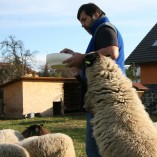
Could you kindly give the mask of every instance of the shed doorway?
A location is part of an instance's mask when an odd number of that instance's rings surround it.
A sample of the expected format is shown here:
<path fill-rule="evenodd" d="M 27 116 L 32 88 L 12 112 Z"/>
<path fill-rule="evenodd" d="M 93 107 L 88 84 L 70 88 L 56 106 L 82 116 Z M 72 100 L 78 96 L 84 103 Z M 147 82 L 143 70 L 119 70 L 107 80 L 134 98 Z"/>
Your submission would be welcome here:
<path fill-rule="evenodd" d="M 53 115 L 61 115 L 62 114 L 61 111 L 61 101 L 56 101 L 58 102 L 53 102 Z"/>

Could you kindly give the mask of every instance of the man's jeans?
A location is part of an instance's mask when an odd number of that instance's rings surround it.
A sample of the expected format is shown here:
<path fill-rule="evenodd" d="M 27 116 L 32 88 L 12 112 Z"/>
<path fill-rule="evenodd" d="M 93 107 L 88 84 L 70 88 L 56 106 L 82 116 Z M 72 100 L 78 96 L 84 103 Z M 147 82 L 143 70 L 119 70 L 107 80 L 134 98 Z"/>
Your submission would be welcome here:
<path fill-rule="evenodd" d="M 101 157 L 98 152 L 98 150 L 95 140 L 92 135 L 93 130 L 92 128 L 92 124 L 91 126 L 90 122 L 93 117 L 93 114 L 87 112 L 86 115 L 87 124 L 86 129 L 86 153 L 88 157 Z"/>

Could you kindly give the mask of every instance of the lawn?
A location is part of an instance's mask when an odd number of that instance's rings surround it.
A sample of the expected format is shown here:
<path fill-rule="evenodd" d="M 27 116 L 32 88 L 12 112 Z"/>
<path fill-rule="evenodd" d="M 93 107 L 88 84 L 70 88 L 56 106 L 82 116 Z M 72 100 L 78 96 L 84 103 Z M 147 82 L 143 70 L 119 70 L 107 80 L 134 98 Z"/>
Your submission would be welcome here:
<path fill-rule="evenodd" d="M 46 117 L 37 117 L 30 119 L 9 120 L 0 120 L 0 129 L 8 129 L 8 128 L 16 130 L 20 132 L 22 132 L 26 127 L 31 125 L 34 124 L 44 124 L 45 129 L 46 128 L 53 133 L 60 132 L 60 133 L 64 133 L 68 135 L 73 139 L 74 145 L 76 152 L 76 156 L 79 157 L 86 157 L 85 152 L 85 127 L 86 123 L 85 118 L 85 113 L 81 113 L 80 112 L 76 113 L 72 113 L 66 114 L 62 116 Z"/>
<path fill-rule="evenodd" d="M 0 129 L 6 129 L 8 128 L 16 130 L 20 132 L 22 132 L 26 127 L 31 125 L 34 124 L 44 124 L 45 129 L 46 128 L 53 133 L 60 132 L 60 133 L 64 133 L 68 135 L 73 139 L 74 145 L 76 152 L 76 156 L 79 157 L 86 157 L 85 150 L 85 127 L 86 123 L 85 118 L 85 113 L 79 112 L 78 113 L 74 113 L 66 114 L 62 116 L 46 117 L 37 117 L 30 119 L 11 120 L 0 120 Z M 153 116 L 150 118 L 154 121 L 157 121 L 157 116 Z"/>

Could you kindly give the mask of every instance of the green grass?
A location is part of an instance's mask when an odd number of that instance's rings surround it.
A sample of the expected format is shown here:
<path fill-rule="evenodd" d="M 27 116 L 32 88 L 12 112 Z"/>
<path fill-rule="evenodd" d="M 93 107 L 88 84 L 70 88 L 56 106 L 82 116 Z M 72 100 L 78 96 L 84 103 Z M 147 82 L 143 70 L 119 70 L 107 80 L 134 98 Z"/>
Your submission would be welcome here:
<path fill-rule="evenodd" d="M 45 129 L 46 128 L 53 133 L 58 133 L 56 132 L 64 133 L 70 136 L 73 140 L 76 153 L 76 156 L 79 157 L 86 157 L 85 152 L 85 127 L 86 123 L 85 118 L 85 113 L 79 113 L 81 112 L 77 113 L 66 114 L 62 116 L 46 117 L 37 117 L 30 119 L 9 120 L 0 120 L 0 130 L 3 129 L 8 129 L 8 128 L 16 130 L 20 132 L 22 132 L 26 127 L 31 125 L 34 124 L 44 124 Z"/>
<path fill-rule="evenodd" d="M 31 125 L 34 124 L 44 124 L 45 129 L 46 128 L 53 133 L 58 133 L 56 132 L 64 133 L 70 136 L 73 140 L 76 153 L 76 156 L 79 157 L 86 157 L 85 150 L 85 128 L 86 122 L 85 117 L 85 113 L 81 113 L 80 112 L 76 113 L 66 114 L 62 116 L 44 117 L 37 117 L 30 119 L 9 120 L 0 120 L 0 130 L 3 129 L 8 129 L 8 128 L 16 130 L 20 132 L 22 132 L 26 127 Z M 157 121 L 157 116 L 151 116 L 151 118 L 153 121 Z"/>

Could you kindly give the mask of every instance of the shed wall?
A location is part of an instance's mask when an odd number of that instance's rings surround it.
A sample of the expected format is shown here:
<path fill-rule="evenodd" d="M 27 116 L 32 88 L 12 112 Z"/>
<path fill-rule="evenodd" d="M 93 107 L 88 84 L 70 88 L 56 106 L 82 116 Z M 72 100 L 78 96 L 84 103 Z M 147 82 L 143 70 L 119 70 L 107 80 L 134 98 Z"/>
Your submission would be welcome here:
<path fill-rule="evenodd" d="M 43 116 L 52 116 L 53 114 L 53 102 L 55 101 L 59 101 L 63 100 L 63 83 L 49 82 L 23 82 L 23 113 L 24 115 L 30 113 L 30 112 L 39 113 Z"/>
<path fill-rule="evenodd" d="M 15 83 L 10 85 L 11 86 L 6 86 L 4 89 L 3 97 L 4 105 L 4 111 L 5 117 L 10 118 L 20 118 L 23 113 L 23 97 L 22 86 L 22 82 L 20 81 Z"/>

